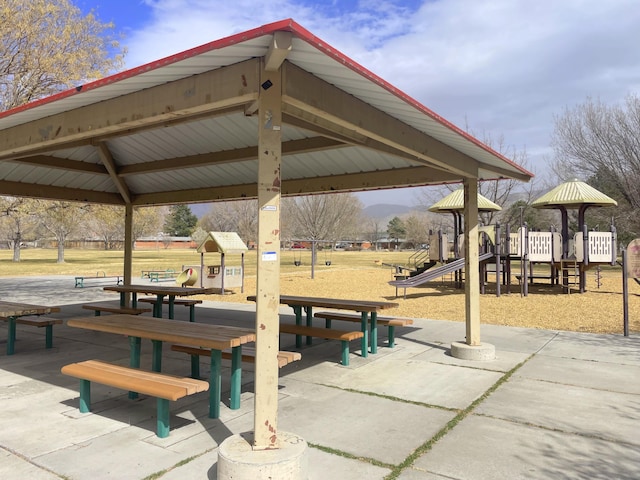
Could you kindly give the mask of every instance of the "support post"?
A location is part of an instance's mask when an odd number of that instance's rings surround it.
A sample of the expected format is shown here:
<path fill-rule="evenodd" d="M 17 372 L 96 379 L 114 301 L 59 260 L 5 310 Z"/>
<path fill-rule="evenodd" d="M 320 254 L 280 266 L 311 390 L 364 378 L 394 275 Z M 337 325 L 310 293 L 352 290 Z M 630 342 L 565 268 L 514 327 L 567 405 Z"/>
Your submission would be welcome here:
<path fill-rule="evenodd" d="M 476 178 L 471 179 L 467 178 L 464 182 L 464 205 L 465 239 L 464 245 L 465 255 L 465 302 L 466 324 L 466 343 L 471 346 L 480 344 L 480 313 L 479 290 L 479 265 L 478 258 L 479 254 L 478 243 L 478 183 Z"/>

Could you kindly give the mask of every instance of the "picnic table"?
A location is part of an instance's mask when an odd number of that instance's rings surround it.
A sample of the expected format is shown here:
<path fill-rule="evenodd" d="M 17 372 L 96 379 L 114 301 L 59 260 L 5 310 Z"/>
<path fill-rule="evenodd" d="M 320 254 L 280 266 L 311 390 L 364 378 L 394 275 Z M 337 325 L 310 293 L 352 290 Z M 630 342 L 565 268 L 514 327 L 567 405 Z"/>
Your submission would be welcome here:
<path fill-rule="evenodd" d="M 7 355 L 13 355 L 14 353 L 16 336 L 16 325 L 18 317 L 34 315 L 43 315 L 60 311 L 59 307 L 42 306 L 36 305 L 4 301 L 0 301 L 0 317 L 7 317 L 8 325 Z"/>
<path fill-rule="evenodd" d="M 127 306 L 126 301 L 126 294 L 131 294 L 131 308 L 137 308 L 137 294 L 156 295 L 156 301 L 153 305 L 153 317 L 162 318 L 163 298 L 168 296 L 168 315 L 170 319 L 174 319 L 174 303 L 176 297 L 182 297 L 216 293 L 217 289 L 206 287 L 186 287 L 174 286 L 152 285 L 115 285 L 103 287 L 105 291 L 114 291 L 120 293 L 120 303 L 122 307 Z"/>
<path fill-rule="evenodd" d="M 363 300 L 352 300 L 331 298 L 313 297 L 309 297 L 286 295 L 280 295 L 280 304 L 284 304 L 289 306 L 293 309 L 296 319 L 296 325 L 302 325 L 302 313 L 304 309 L 306 316 L 306 326 L 312 326 L 313 316 L 313 308 L 316 307 L 355 311 L 361 314 L 361 330 L 364 334 L 361 340 L 362 352 L 362 357 L 367 357 L 370 345 L 371 353 L 373 354 L 377 353 L 378 334 L 377 331 L 377 315 L 379 311 L 386 309 L 394 308 L 400 305 L 395 302 L 390 302 Z M 256 295 L 246 297 L 250 301 L 256 301 Z M 311 337 L 307 337 L 307 344 L 311 344 Z M 371 337 L 369 340 L 369 328 L 371 332 Z"/>
<path fill-rule="evenodd" d="M 240 402 L 242 345 L 256 340 L 255 330 L 251 329 L 229 326 L 175 321 L 134 315 L 116 314 L 97 317 L 94 316 L 68 319 L 67 326 L 128 336 L 130 347 L 130 367 L 140 369 L 140 347 L 142 338 L 151 340 L 153 345 L 152 358 L 152 371 L 161 372 L 162 352 L 163 342 L 206 348 L 211 350 L 211 365 L 209 381 L 209 418 L 218 418 L 220 413 L 221 379 L 221 369 L 222 351 L 228 349 L 232 350 L 231 384 L 231 409 L 239 408 Z M 130 397 L 135 398 L 135 394 L 130 393 Z"/>

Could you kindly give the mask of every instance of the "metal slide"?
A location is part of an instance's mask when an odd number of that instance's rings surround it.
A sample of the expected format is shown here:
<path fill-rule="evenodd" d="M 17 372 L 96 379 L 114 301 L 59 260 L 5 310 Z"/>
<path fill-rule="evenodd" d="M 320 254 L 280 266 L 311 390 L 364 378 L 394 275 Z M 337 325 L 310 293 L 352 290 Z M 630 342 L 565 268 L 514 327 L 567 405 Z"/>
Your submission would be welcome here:
<path fill-rule="evenodd" d="M 464 268 L 465 262 L 465 258 L 463 257 L 433 269 L 430 269 L 422 273 L 403 280 L 394 280 L 389 282 L 390 285 L 402 288 L 415 287 L 448 274 Z M 495 253 L 486 253 L 479 256 L 479 263 L 495 257 Z"/>

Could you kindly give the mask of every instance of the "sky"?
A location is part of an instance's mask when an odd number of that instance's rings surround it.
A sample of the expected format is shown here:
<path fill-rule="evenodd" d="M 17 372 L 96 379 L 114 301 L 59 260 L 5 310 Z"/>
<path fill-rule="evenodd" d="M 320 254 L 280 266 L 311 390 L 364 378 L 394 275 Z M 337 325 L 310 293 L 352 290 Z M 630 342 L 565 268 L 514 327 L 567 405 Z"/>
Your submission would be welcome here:
<path fill-rule="evenodd" d="M 331 0 L 315 2 L 306 0 L 274 0 L 270 2 L 245 0 L 72 0 L 85 13 L 92 11 L 103 22 L 114 22 L 117 31 L 124 35 L 122 42 L 127 48 L 126 68 L 132 68 L 211 41 L 282 19 L 291 18 L 315 35 L 447 120 L 470 133 L 510 158 L 526 158 L 525 167 L 550 186 L 556 186 L 549 167 L 554 155 L 551 141 L 556 118 L 591 99 L 611 105 L 622 104 L 627 96 L 640 94 L 640 4 L 635 0 L 380 0 Z M 422 189 L 402 189 L 358 194 L 365 206 L 379 203 L 416 204 L 423 198 Z"/>

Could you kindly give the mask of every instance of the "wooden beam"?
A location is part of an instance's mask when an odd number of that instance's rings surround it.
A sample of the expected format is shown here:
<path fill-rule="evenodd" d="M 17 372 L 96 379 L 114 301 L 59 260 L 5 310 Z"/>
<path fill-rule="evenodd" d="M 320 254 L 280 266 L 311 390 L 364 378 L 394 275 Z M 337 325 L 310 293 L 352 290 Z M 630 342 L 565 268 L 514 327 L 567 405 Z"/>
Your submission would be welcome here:
<path fill-rule="evenodd" d="M 129 189 L 123 179 L 118 176 L 117 169 L 113 158 L 107 146 L 103 141 L 98 146 L 98 151 L 103 164 L 108 172 L 113 182 L 123 198 L 125 204 L 131 204 L 131 197 Z"/>
<path fill-rule="evenodd" d="M 38 167 L 45 167 L 49 169 L 56 169 L 76 172 L 79 173 L 99 174 L 108 175 L 109 173 L 103 165 L 57 157 L 48 155 L 36 155 L 34 156 L 24 157 L 20 158 L 3 160 L 3 162 L 8 162 L 31 165 Z"/>
<path fill-rule="evenodd" d="M 459 175 L 459 179 L 469 176 L 473 176 L 473 172 L 477 172 L 479 164 L 476 160 L 385 113 L 292 64 L 287 62 L 283 66 L 285 77 L 283 97 L 286 113 L 292 113 L 288 106 L 296 107 L 298 114 L 302 113 L 306 121 L 331 130 L 339 126 L 355 132 L 416 157 L 426 164 L 436 165 Z"/>
<path fill-rule="evenodd" d="M 20 197 L 36 198 L 52 200 L 75 201 L 85 203 L 107 204 L 114 205 L 123 205 L 123 199 L 118 193 L 101 192 L 79 189 L 73 189 L 62 187 L 57 187 L 46 185 L 37 185 L 20 182 L 0 181 L 0 191 L 4 195 Z"/>
<path fill-rule="evenodd" d="M 119 169 L 118 174 L 122 176 L 177 170 L 217 164 L 229 163 L 252 160 L 258 160 L 258 145 L 249 147 L 197 155 L 188 156 L 124 166 Z M 284 155 L 292 155 L 343 147 L 344 143 L 322 137 L 314 137 L 290 141 L 282 144 L 282 150 Z"/>
<path fill-rule="evenodd" d="M 292 32 L 276 31 L 273 35 L 268 51 L 265 57 L 265 72 L 277 72 L 289 54 L 292 48 Z"/>
<path fill-rule="evenodd" d="M 453 174 L 429 167 L 416 167 L 386 170 L 302 179 L 282 180 L 281 192 L 283 196 L 292 196 L 306 194 L 337 192 L 349 192 L 421 186 L 458 182 L 459 178 Z M 137 206 L 148 205 L 166 205 L 176 203 L 191 203 L 221 201 L 236 199 L 257 198 L 257 184 L 235 185 L 136 195 L 132 202 Z"/>
<path fill-rule="evenodd" d="M 79 142 L 89 143 L 93 139 L 109 135 L 125 134 L 132 129 L 162 124 L 176 119 L 185 120 L 196 115 L 238 105 L 242 107 L 257 97 L 259 88 L 258 75 L 259 58 L 243 62 L 117 97 L 5 129 L 0 132 L 0 156 L 16 156 L 43 148 L 60 149 Z"/>

